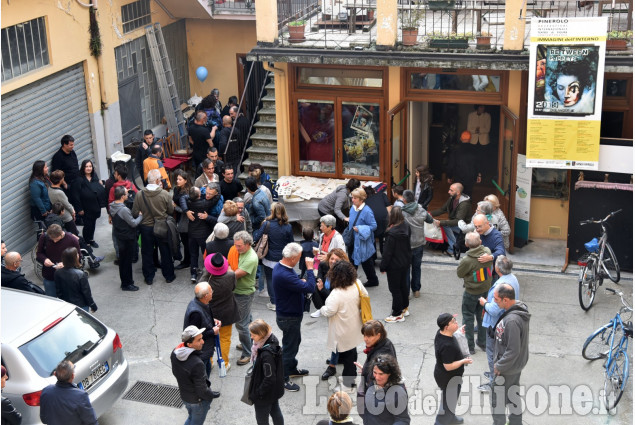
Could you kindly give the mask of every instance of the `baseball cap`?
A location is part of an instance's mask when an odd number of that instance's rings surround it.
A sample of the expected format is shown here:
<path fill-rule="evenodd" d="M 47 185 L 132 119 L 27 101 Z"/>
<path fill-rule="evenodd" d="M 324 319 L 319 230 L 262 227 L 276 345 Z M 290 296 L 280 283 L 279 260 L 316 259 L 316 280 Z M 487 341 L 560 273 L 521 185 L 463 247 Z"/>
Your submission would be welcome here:
<path fill-rule="evenodd" d="M 445 328 L 452 320 L 454 318 L 458 315 L 457 314 L 443 313 L 438 316 L 437 320 L 437 324 L 441 330 L 442 329 Z"/>
<path fill-rule="evenodd" d="M 198 335 L 203 333 L 204 332 L 206 328 L 202 328 L 200 329 L 195 326 L 191 325 L 190 325 L 183 330 L 182 335 L 182 342 L 187 342 L 189 341 Z"/>

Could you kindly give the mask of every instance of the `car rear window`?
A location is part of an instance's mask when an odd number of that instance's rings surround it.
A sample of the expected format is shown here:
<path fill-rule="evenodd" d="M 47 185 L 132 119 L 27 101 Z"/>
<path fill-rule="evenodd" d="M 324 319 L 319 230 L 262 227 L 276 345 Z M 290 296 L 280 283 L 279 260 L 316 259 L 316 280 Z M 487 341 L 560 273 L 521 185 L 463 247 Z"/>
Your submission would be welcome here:
<path fill-rule="evenodd" d="M 80 309 L 76 309 L 61 321 L 34 339 L 18 348 L 39 375 L 43 377 L 50 377 L 61 360 L 69 360 L 74 363 L 81 359 L 96 347 L 107 334 L 107 328 Z"/>

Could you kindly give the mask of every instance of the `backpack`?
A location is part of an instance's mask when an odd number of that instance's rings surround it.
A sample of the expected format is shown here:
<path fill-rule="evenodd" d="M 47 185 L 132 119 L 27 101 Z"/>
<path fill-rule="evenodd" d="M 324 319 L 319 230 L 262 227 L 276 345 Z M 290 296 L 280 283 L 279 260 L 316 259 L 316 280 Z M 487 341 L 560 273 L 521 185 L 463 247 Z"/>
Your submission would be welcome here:
<path fill-rule="evenodd" d="M 124 203 L 125 206 L 132 210 L 136 193 L 134 190 L 129 189 L 128 192 L 128 198 Z"/>

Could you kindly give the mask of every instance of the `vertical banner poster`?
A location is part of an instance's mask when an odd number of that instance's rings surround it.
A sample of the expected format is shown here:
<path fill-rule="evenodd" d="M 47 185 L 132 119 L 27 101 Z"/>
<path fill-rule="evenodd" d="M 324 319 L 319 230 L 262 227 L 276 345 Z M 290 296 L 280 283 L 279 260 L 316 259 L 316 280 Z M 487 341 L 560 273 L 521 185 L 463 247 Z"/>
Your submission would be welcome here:
<path fill-rule="evenodd" d="M 531 18 L 527 138 L 527 167 L 598 170 L 603 86 L 607 22 L 607 17 L 583 17 L 579 18 Z"/>
<path fill-rule="evenodd" d="M 529 224 L 532 177 L 532 168 L 526 167 L 526 155 L 518 154 L 517 162 L 516 191 L 515 201 L 514 234 L 514 246 L 521 247 L 527 244 L 529 239 Z"/>

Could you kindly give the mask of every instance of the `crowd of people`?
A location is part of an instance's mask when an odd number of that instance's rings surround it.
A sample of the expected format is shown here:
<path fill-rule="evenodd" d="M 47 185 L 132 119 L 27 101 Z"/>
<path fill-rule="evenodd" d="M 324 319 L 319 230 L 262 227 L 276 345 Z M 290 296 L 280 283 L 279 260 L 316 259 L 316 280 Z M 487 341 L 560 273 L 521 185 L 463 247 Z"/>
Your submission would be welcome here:
<path fill-rule="evenodd" d="M 188 412 L 188 423 L 202 423 L 213 399 L 221 394 L 212 390 L 209 378 L 216 346 L 225 369 L 231 368 L 230 349 L 233 324 L 238 332 L 240 355 L 235 365 L 254 365 L 248 397 L 254 405 L 257 424 L 285 422 L 278 401 L 285 393 L 301 389 L 293 379 L 310 373 L 298 365 L 304 315 L 314 304 L 313 318 L 324 317 L 327 323 L 327 367 L 321 378 L 325 381 L 337 375 L 337 364 L 343 364 L 340 390 L 331 396 L 327 405 L 331 421 L 350 424 L 351 394 L 357 394 L 357 408 L 365 424 L 408 423 L 408 394 L 393 345 L 381 320 L 361 321 L 359 300 L 380 283 L 376 271 L 377 252 L 382 253 L 378 272 L 385 273 L 393 302 L 384 322 L 403 323 L 410 314 L 410 299 L 421 297 L 421 264 L 428 231 L 435 228 L 446 236 L 448 254 L 458 258 L 466 251 L 457 268 L 457 276 L 465 281 L 462 308 L 464 332 L 469 352 L 462 352 L 453 335 L 460 329 L 453 315 L 443 314 L 436 320 L 440 330 L 435 339 L 436 364 L 434 378 L 443 392 L 443 411 L 437 418 L 437 424 L 462 422 L 453 414 L 464 364 L 469 364 L 476 345 L 487 352 L 489 365 L 482 391 L 491 391 L 499 374 L 517 383 L 527 358 L 526 331 L 530 317 L 525 305 L 518 301 L 519 288 L 504 249 L 509 246 L 509 227 L 495 195 L 487 195 L 472 216 L 472 201 L 459 181 L 451 183 L 448 200 L 439 209 L 428 211 L 432 195 L 432 178 L 426 166 L 418 166 L 412 191 L 399 186 L 393 188 L 394 203 L 353 177 L 319 202 L 319 233 L 309 228 L 302 229 L 304 243 L 296 243 L 284 204 L 275 201 L 275 191 L 262 165 L 251 163 L 244 188 L 222 142 L 231 124 L 220 114 L 221 131 L 214 122 L 219 103 L 206 98 L 205 107 L 197 112 L 190 133 L 193 155 L 192 171 L 176 170 L 171 181 L 161 161 L 161 149 L 148 129 L 136 157 L 138 169 L 143 170 L 144 188 L 138 190 L 125 163 L 115 163 L 113 174 L 105 181 L 100 179 L 91 159 L 77 163 L 72 136 L 64 136 L 49 170 L 45 161 L 36 161 L 30 181 L 32 219 L 45 223 L 46 231 L 38 242 L 37 259 L 42 265 L 45 293 L 66 300 L 86 310 L 97 311 L 81 261 L 86 256 L 94 268 L 104 259 L 91 251 L 100 247 L 95 238 L 96 221 L 107 208 L 122 291 L 137 291 L 132 268 L 141 256 L 141 269 L 146 285 L 153 285 L 158 268 L 168 284 L 177 279 L 176 272 L 187 268 L 195 293 L 185 312 L 181 342 L 171 354 L 172 369 Z M 25 290 L 31 286 L 20 280 L 18 253 L 3 250 L 2 285 Z M 268 298 L 267 308 L 275 312 L 280 339 L 273 334 L 271 326 L 261 319 L 252 320 L 252 306 L 255 295 Z M 358 364 L 358 345 L 365 344 L 366 363 Z M 380 400 L 393 407 L 387 409 L 368 409 Z M 266 240 L 266 250 L 256 252 L 255 245 Z M 229 118 L 237 117 L 236 106 L 228 107 Z M 365 283 L 357 276 L 360 264 L 366 278 Z M 521 332 L 520 336 L 506 337 L 507 332 Z M 237 122 L 234 129 L 239 136 L 243 130 Z M 496 423 L 504 423 L 504 418 L 494 417 Z M 511 320 L 514 328 L 504 327 Z"/>

